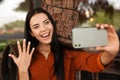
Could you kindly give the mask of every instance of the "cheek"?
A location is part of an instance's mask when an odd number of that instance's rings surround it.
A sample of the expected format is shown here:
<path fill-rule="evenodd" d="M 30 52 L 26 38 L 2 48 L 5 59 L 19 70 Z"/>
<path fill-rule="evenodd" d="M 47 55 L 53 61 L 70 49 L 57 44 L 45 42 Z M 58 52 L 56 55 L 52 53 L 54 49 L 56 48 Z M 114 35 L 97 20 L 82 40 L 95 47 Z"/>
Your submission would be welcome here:
<path fill-rule="evenodd" d="M 37 31 L 32 31 L 31 34 L 33 37 L 37 36 L 39 33 L 39 31 L 35 30 Z"/>
<path fill-rule="evenodd" d="M 50 28 L 51 32 L 53 32 L 53 28 L 52 24 Z"/>

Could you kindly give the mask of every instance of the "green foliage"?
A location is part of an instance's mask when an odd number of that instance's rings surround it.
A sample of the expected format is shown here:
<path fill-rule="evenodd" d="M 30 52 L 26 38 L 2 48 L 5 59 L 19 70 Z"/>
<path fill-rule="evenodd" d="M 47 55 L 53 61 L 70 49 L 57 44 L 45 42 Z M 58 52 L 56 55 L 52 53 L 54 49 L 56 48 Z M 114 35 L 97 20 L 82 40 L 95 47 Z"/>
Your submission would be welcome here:
<path fill-rule="evenodd" d="M 115 10 L 113 16 L 108 16 L 110 15 L 106 14 L 104 10 L 99 10 L 101 11 L 97 11 L 96 13 L 97 14 L 92 17 L 94 20 L 95 21 L 91 21 L 90 24 L 91 26 L 97 24 L 95 23 L 102 24 L 110 24 L 114 25 L 114 26 L 117 31 L 120 27 L 120 12 L 116 12 Z"/>
<path fill-rule="evenodd" d="M 6 45 L 5 41 L 4 43 L 3 41 L 1 44 L 0 42 L 0 51 L 1 53 L 4 49 Z"/>
<path fill-rule="evenodd" d="M 27 5 L 27 3 L 23 2 L 19 5 L 20 6 L 15 9 L 17 11 L 27 11 L 28 10 Z"/>
<path fill-rule="evenodd" d="M 114 27 L 115 25 L 116 30 L 120 29 L 120 12 L 116 12 L 114 13 L 113 22 Z"/>
<path fill-rule="evenodd" d="M 93 25 L 97 23 L 100 24 L 106 23 L 109 24 L 112 22 L 109 18 L 109 15 L 108 17 L 102 9 L 101 11 L 97 11 L 95 16 L 93 16 L 94 21 L 89 24 Z"/>
<path fill-rule="evenodd" d="M 7 45 L 13 43 L 11 44 L 16 43 L 17 40 L 21 41 L 20 40 L 22 39 L 13 39 L 15 40 L 11 39 L 13 40 L 4 40 L 0 41 L 0 52 L 4 52 L 3 51 Z"/>
<path fill-rule="evenodd" d="M 24 21 L 14 21 L 16 22 L 12 22 L 8 24 L 6 24 L 0 28 L 1 29 L 7 30 L 17 28 L 23 29 L 24 25 Z M 2 52 L 6 46 L 7 45 L 11 43 L 16 42 L 16 40 L 2 40 L 4 41 L 0 41 L 0 52 Z M 5 34 L 8 32 L 4 33 Z"/>
<path fill-rule="evenodd" d="M 10 24 L 6 24 L 1 27 L 1 29 L 8 29 L 6 30 L 10 29 L 17 28 L 15 27 L 20 28 L 18 27 L 23 28 L 24 26 L 24 21 L 20 20 L 20 22 L 18 19 L 17 21 L 9 23 Z"/>
<path fill-rule="evenodd" d="M 7 41 L 3 40 L 5 41 L 0 41 L 0 52 L 2 52 L 7 45 L 8 44 L 12 41 Z"/>

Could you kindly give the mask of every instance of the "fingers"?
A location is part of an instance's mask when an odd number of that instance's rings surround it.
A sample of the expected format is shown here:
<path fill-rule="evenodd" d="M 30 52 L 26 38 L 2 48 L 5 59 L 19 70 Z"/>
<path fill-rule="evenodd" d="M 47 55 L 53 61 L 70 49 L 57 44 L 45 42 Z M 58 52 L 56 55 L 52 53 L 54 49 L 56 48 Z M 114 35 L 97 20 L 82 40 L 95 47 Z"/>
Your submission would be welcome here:
<path fill-rule="evenodd" d="M 114 29 L 113 25 L 105 24 L 96 24 L 96 28 L 103 29 L 110 29 L 114 30 Z"/>
<path fill-rule="evenodd" d="M 27 52 L 26 51 L 26 39 L 23 39 L 23 53 Z"/>
<path fill-rule="evenodd" d="M 111 26 L 107 24 L 96 24 L 96 27 L 100 29 L 104 29 L 104 28 L 106 29 Z"/>
<path fill-rule="evenodd" d="M 22 52 L 21 46 L 19 41 L 17 41 L 18 51 L 20 55 Z"/>
<path fill-rule="evenodd" d="M 22 48 L 19 41 L 17 41 L 17 43 L 19 54 L 20 55 L 23 53 L 29 54 L 30 53 L 31 54 L 32 52 L 32 55 L 34 51 L 34 47 L 31 51 L 31 53 L 30 52 L 30 48 L 31 42 L 28 42 L 27 47 L 26 45 L 26 41 L 27 40 L 23 39 L 23 43 Z"/>
<path fill-rule="evenodd" d="M 27 49 L 27 53 L 28 55 L 30 51 L 30 56 L 32 56 L 34 52 L 35 48 L 32 48 L 31 53 L 30 50 L 30 46 L 31 42 L 28 42 Z"/>
<path fill-rule="evenodd" d="M 35 48 L 32 48 L 30 55 L 31 57 L 33 55 Z"/>
<path fill-rule="evenodd" d="M 30 44 L 32 43 L 28 42 L 27 49 L 27 54 L 29 54 L 30 50 Z"/>
<path fill-rule="evenodd" d="M 98 46 L 96 48 L 97 51 L 104 51 L 105 50 L 104 47 L 100 46 L 102 47 Z"/>
<path fill-rule="evenodd" d="M 21 67 L 28 69 L 28 68 L 30 64 L 33 53 L 35 49 L 36 48 L 32 48 L 32 50 L 30 50 L 30 43 L 29 41 L 26 47 L 26 41 L 24 38 L 22 46 L 21 46 L 19 41 L 17 41 L 17 43 L 19 55 L 18 57 L 14 56 L 16 55 L 10 54 L 8 56 L 13 59 L 14 63 L 15 62 L 19 69 L 21 69 Z M 23 68 L 22 70 L 24 70 Z"/>
<path fill-rule="evenodd" d="M 10 54 L 7 56 L 11 57 L 14 61 L 15 63 L 16 61 L 16 57 L 12 54 Z"/>
<path fill-rule="evenodd" d="M 107 29 L 107 31 L 114 33 L 116 33 L 115 29 L 113 25 L 105 24 L 96 24 L 96 28 L 101 29 Z"/>

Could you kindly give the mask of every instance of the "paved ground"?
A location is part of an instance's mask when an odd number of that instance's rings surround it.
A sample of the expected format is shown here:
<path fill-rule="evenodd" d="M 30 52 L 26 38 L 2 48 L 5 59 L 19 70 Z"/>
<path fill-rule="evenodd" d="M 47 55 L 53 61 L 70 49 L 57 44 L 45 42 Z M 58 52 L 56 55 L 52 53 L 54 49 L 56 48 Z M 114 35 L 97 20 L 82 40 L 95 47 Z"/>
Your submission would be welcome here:
<path fill-rule="evenodd" d="M 0 35 L 0 40 L 4 40 L 15 39 L 19 39 L 24 37 L 24 34 L 22 33 L 16 33 L 12 34 L 4 34 Z"/>

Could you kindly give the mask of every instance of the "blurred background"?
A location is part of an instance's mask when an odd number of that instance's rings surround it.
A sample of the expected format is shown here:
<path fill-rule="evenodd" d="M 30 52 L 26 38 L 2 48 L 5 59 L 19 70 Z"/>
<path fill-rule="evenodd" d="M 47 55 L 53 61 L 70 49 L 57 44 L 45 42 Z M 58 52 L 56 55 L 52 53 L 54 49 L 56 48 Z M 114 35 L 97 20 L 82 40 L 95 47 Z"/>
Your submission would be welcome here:
<path fill-rule="evenodd" d="M 12 42 L 10 41 L 14 41 L 14 40 L 23 38 L 24 26 L 25 17 L 28 10 L 34 5 L 34 7 L 40 6 L 40 0 L 11 0 L 13 1 L 7 0 L 0 0 L 0 11 L 1 9 L 0 16 L 0 51 L 1 53 L 6 45 L 7 44 Z M 83 26 L 87 27 L 95 25 L 97 23 L 104 23 L 113 24 L 115 27 L 116 31 L 119 31 L 120 25 L 120 0 L 78 0 L 81 1 L 78 6 L 80 7 L 76 8 L 79 10 L 80 18 L 80 22 L 79 20 L 80 27 Z"/>
<path fill-rule="evenodd" d="M 4 49 L 4 47 L 9 43 L 16 41 L 16 39 L 19 39 L 23 38 L 24 24 L 25 18 L 27 11 L 27 6 L 25 0 L 11 0 L 13 1 L 9 0 L 0 0 L 0 11 L 1 9 L 0 16 L 0 54 Z"/>
<path fill-rule="evenodd" d="M 40 6 L 41 2 L 41 1 L 45 1 L 43 0 L 0 0 L 0 60 L 2 57 L 2 53 L 7 44 L 9 44 L 15 42 L 17 41 L 15 40 L 20 40 L 22 39 L 24 35 L 23 36 L 24 30 L 24 23 L 26 15 L 29 9 L 33 8 Z M 97 23 L 105 23 L 114 25 L 116 30 L 119 35 L 120 33 L 120 0 L 78 0 L 80 1 L 77 9 L 79 11 L 80 17 L 79 26 L 82 27 L 82 26 L 89 27 L 93 26 Z M 113 79 L 116 80 L 118 79 Z M 106 80 L 108 80 L 107 78 Z"/>

